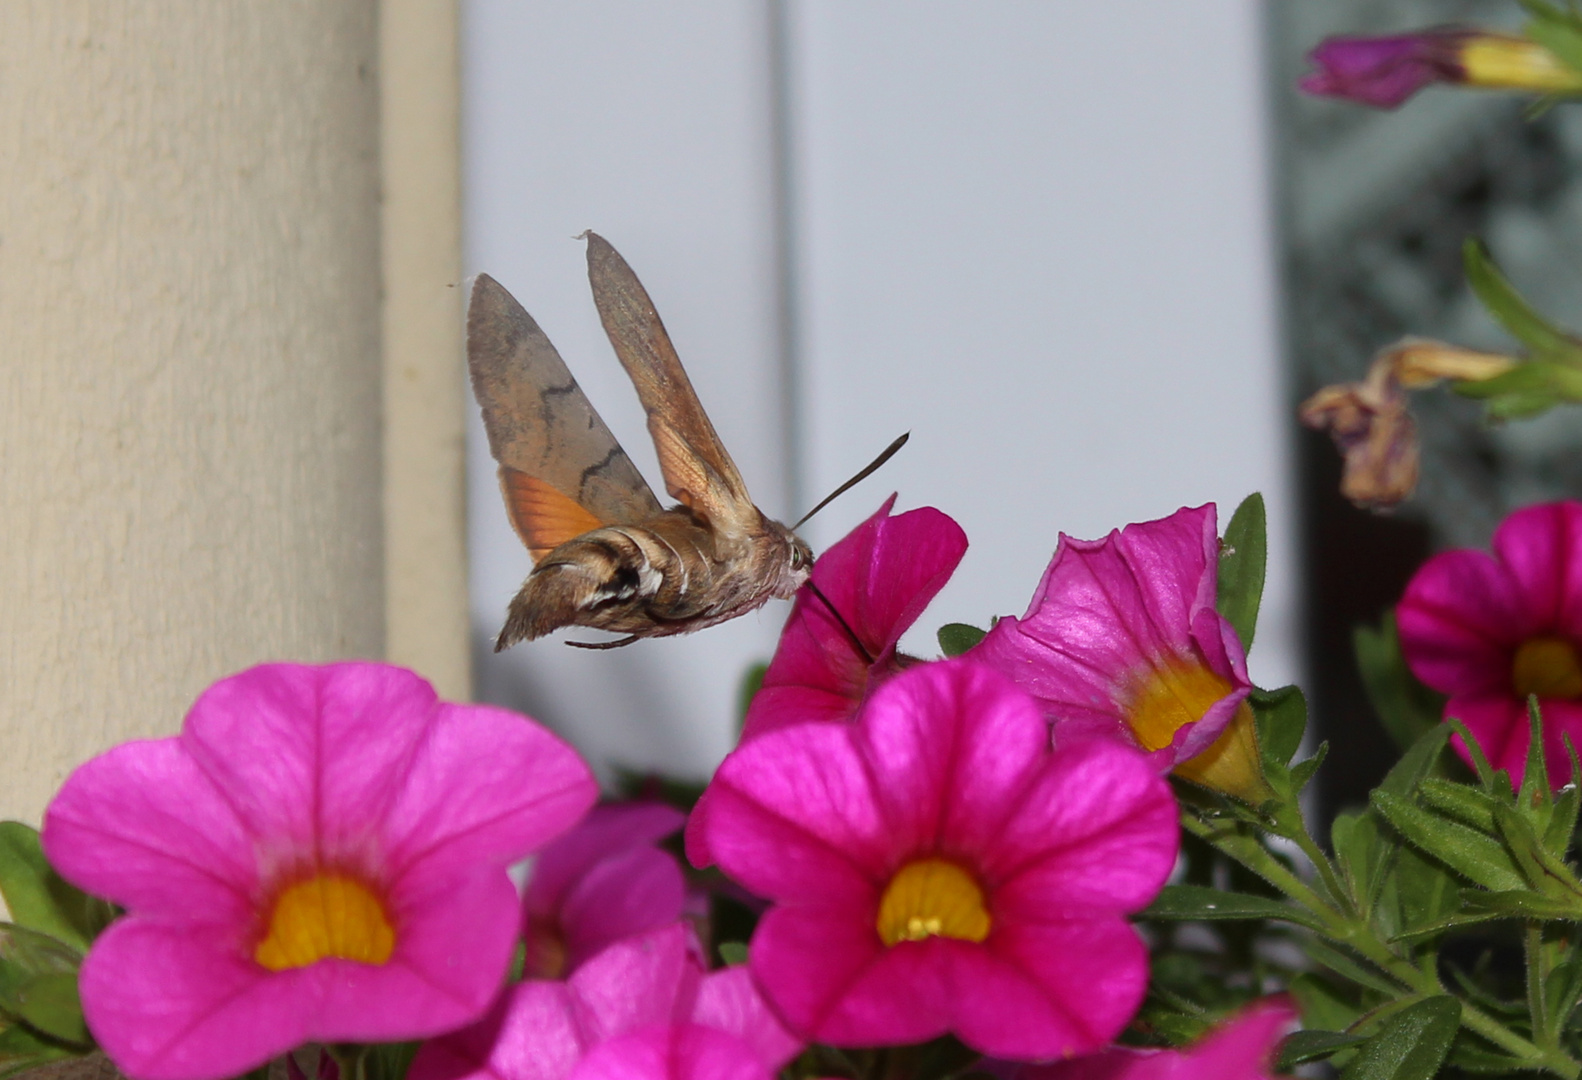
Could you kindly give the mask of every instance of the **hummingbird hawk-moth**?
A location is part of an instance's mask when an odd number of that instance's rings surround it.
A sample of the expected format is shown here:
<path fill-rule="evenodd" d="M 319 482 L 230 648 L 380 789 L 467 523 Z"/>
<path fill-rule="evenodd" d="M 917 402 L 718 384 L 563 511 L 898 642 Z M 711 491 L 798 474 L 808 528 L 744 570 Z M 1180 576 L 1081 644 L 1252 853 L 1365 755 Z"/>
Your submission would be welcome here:
<path fill-rule="evenodd" d="M 618 251 L 590 231 L 586 256 L 594 300 L 606 333 L 640 398 L 668 492 L 679 504 L 665 510 L 601 419 L 540 327 L 503 287 L 483 273 L 473 281 L 467 311 L 467 349 L 472 385 L 481 410 L 509 519 L 534 560 L 534 567 L 510 605 L 495 651 L 566 626 L 584 626 L 628 635 L 599 648 L 702 629 L 756 609 L 772 598 L 790 598 L 808 578 L 814 556 L 793 530 L 761 513 L 704 411 L 644 287 Z"/>

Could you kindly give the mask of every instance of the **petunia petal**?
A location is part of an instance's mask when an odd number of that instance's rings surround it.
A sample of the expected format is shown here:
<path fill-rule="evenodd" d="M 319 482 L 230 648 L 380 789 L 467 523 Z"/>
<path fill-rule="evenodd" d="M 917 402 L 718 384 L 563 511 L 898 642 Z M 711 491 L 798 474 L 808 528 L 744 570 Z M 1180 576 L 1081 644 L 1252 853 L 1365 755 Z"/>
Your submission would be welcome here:
<path fill-rule="evenodd" d="M 563 1080 L 592 1043 L 578 1024 L 573 996 L 566 983 L 531 981 L 519 984 L 499 1002 L 485 1021 L 424 1043 L 410 1067 L 407 1080 Z"/>
<path fill-rule="evenodd" d="M 233 806 L 251 834 L 267 842 L 260 854 L 267 860 L 277 852 L 317 851 L 332 859 L 357 862 L 367 857 L 366 847 L 400 791 L 407 764 L 431 722 L 437 702 L 432 686 L 410 671 L 381 663 L 347 663 L 318 666 L 291 664 L 262 664 L 212 685 L 193 705 L 180 740 Z"/>
<path fill-rule="evenodd" d="M 1120 917 L 1040 926 L 1005 926 L 991 936 L 983 950 L 958 949 L 955 954 L 961 991 L 952 997 L 954 1031 L 968 1045 L 993 1056 L 1026 1059 L 1044 1059 L 1090 1051 L 1108 1043 L 1130 1020 L 1141 1003 L 1148 981 L 1147 951 L 1134 930 Z"/>
<path fill-rule="evenodd" d="M 682 828 L 686 815 L 677 809 L 659 802 L 625 802 L 595 806 L 575 828 L 544 848 L 535 860 L 524 897 L 524 905 L 535 915 L 548 915 L 560 908 L 565 891 L 573 886 L 600 860 L 636 848 L 647 847 Z"/>
<path fill-rule="evenodd" d="M 1541 629 L 1541 625 L 1524 609 L 1515 580 L 1504 566 L 1482 551 L 1456 550 L 1437 555 L 1422 566 L 1409 584 L 1396 612 L 1402 651 L 1414 674 L 1429 686 L 1452 695 L 1510 693 L 1510 665 L 1513 646 Z"/>
<path fill-rule="evenodd" d="M 1555 628 L 1582 640 L 1582 503 L 1566 501 L 1528 507 L 1511 513 L 1496 529 L 1492 542 L 1493 552 L 1509 571 L 1526 613 L 1541 627 Z"/>
<path fill-rule="evenodd" d="M 688 932 L 680 923 L 665 929 L 614 944 L 579 968 L 568 981 L 574 994 L 583 1031 L 596 1043 L 648 1028 L 680 1022 L 691 1016 L 702 979 L 702 969 L 690 950 Z"/>
<path fill-rule="evenodd" d="M 705 820 L 707 847 L 726 873 L 756 894 L 783 899 L 799 898 L 872 902 L 877 875 L 887 874 L 890 848 L 885 823 L 879 814 L 866 764 L 853 748 L 846 725 L 803 725 L 767 734 L 738 748 L 722 763 L 709 787 L 710 808 Z"/>
<path fill-rule="evenodd" d="M 816 1041 L 845 1045 L 901 1044 L 926 1040 L 947 1031 L 946 990 L 929 958 L 938 939 L 899 949 L 885 949 L 872 920 L 861 921 L 842 910 L 775 907 L 761 918 L 750 946 L 749 966 L 767 999 L 794 1030 Z"/>
<path fill-rule="evenodd" d="M 307 1040 L 307 1020 L 315 1004 L 294 979 L 274 976 L 241 953 L 234 938 L 221 930 L 128 917 L 114 924 L 98 938 L 80 970 L 79 984 L 85 1017 L 96 1040 L 124 1074 L 143 1080 L 203 1080 L 240 1074 Z"/>
<path fill-rule="evenodd" d="M 572 970 L 609 945 L 621 939 L 665 927 L 681 917 L 685 902 L 685 882 L 674 856 L 652 847 L 641 847 L 610 855 L 592 866 L 565 896 L 558 916 L 567 951 L 566 962 Z"/>
<path fill-rule="evenodd" d="M 693 1016 L 694 1023 L 733 1035 L 749 1046 L 757 1060 L 771 1072 L 777 1071 L 792 1060 L 805 1043 L 787 1030 L 779 1018 L 768 1006 L 746 966 L 737 966 L 706 975 L 700 988 Z"/>
<path fill-rule="evenodd" d="M 1048 759 L 1048 728 L 1032 698 L 1001 674 L 967 659 L 918 666 L 878 691 L 860 717 L 852 736 L 874 776 L 873 792 L 882 807 L 889 845 L 898 852 L 975 850 L 994 841 L 1035 773 Z"/>
<path fill-rule="evenodd" d="M 253 898 L 259 887 L 252 838 L 227 801 L 175 740 L 168 739 L 125 743 L 82 765 L 69 777 L 46 811 L 42 833 L 43 847 L 52 866 L 80 888 L 125 906 L 192 921 L 234 925 L 251 917 Z"/>
<path fill-rule="evenodd" d="M 580 1061 L 570 1075 L 570 1080 L 771 1080 L 772 1073 L 758 1061 L 746 1044 L 722 1032 L 694 1024 L 679 1024 L 633 1034 L 601 1044 Z"/>
<path fill-rule="evenodd" d="M 495 707 L 443 704 L 404 780 L 402 789 L 383 826 L 389 843 L 386 858 L 394 874 L 444 875 L 454 868 L 481 861 L 503 864 L 519 859 L 575 824 L 597 799 L 597 786 L 590 770 L 566 742 L 521 716 Z"/>
<path fill-rule="evenodd" d="M 1108 740 L 1094 740 L 1066 747 L 1043 774 L 1001 829 L 979 866 L 994 885 L 996 910 L 1019 921 L 1042 923 L 1075 915 L 1130 912 L 1147 905 L 1162 887 L 1174 865 L 1178 849 L 1177 806 L 1169 787 L 1142 754 Z"/>

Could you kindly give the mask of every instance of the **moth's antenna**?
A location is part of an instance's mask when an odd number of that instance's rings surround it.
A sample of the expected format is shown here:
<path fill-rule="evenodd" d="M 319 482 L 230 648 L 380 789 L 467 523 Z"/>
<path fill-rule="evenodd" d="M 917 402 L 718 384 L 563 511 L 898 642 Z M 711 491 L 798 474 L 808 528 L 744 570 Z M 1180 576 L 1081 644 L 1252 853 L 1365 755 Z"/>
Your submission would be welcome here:
<path fill-rule="evenodd" d="M 875 659 L 835 606 L 822 592 L 810 577 L 805 584 L 819 600 L 823 603 L 842 629 L 851 643 L 869 666 L 874 665 Z M 869 472 L 875 466 L 870 466 Z"/>
<path fill-rule="evenodd" d="M 793 531 L 800 528 L 803 524 L 836 498 L 870 475 L 884 464 L 905 445 L 911 434 L 907 432 L 902 434 L 869 464 L 836 489 L 798 520 L 792 527 Z"/>

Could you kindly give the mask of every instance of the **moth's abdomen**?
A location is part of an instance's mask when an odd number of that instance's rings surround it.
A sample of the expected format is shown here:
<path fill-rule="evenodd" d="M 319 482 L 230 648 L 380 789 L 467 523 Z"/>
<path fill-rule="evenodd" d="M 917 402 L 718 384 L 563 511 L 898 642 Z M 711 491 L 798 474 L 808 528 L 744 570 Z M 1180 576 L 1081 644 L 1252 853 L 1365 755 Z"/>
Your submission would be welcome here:
<path fill-rule="evenodd" d="M 630 527 L 608 527 L 584 534 L 557 547 L 541 560 L 511 603 L 507 619 L 496 643 L 496 652 L 520 641 L 541 637 L 563 626 L 578 625 L 629 632 L 628 621 L 666 590 L 667 580 L 673 580 L 678 572 L 675 552 L 645 529 Z"/>

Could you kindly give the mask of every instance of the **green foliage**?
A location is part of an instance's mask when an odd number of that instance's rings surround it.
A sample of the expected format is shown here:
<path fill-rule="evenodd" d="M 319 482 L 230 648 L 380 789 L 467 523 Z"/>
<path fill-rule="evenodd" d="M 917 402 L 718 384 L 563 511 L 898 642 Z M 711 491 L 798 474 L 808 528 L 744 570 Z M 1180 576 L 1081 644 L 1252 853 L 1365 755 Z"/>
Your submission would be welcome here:
<path fill-rule="evenodd" d="M 745 964 L 748 959 L 748 947 L 746 943 L 737 941 L 728 941 L 719 943 L 717 950 L 721 960 L 726 966 L 734 966 Z"/>
<path fill-rule="evenodd" d="M 1573 10 L 1564 9 L 1542 0 L 1520 0 L 1532 19 L 1524 29 L 1530 39 L 1550 50 L 1566 65 L 1582 72 L 1582 18 Z"/>
<path fill-rule="evenodd" d="M 1340 1074 L 1342 1080 L 1428 1080 L 1436 1075 L 1449 1050 L 1459 1025 L 1461 1006 L 1456 999 L 1447 995 L 1435 995 L 1410 1005 L 1394 1014 L 1358 1052 Z"/>
<path fill-rule="evenodd" d="M 80 891 L 60 877 L 49 865 L 41 849 L 38 832 L 22 822 L 0 822 L 0 893 L 18 925 L 51 936 L 83 953 L 116 913 L 113 907 Z"/>
<path fill-rule="evenodd" d="M 1252 493 L 1238 506 L 1225 530 L 1219 557 L 1216 608 L 1231 624 L 1245 649 L 1250 650 L 1253 643 L 1264 584 L 1267 556 L 1266 513 L 1262 493 Z"/>
<path fill-rule="evenodd" d="M 1377 628 L 1358 625 L 1353 631 L 1353 643 L 1359 671 L 1370 701 L 1382 725 L 1401 750 L 1406 750 L 1425 733 L 1439 726 L 1445 698 L 1419 682 L 1407 666 L 1401 651 L 1394 611 L 1387 614 Z"/>
<path fill-rule="evenodd" d="M 950 623 L 940 627 L 937 633 L 938 642 L 944 656 L 948 658 L 960 656 L 979 643 L 987 635 L 985 631 L 969 624 L 959 623 Z"/>

